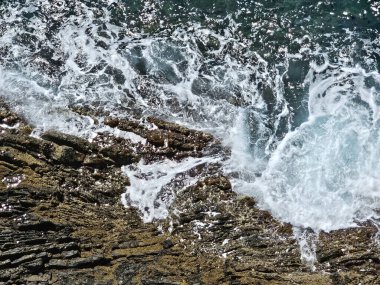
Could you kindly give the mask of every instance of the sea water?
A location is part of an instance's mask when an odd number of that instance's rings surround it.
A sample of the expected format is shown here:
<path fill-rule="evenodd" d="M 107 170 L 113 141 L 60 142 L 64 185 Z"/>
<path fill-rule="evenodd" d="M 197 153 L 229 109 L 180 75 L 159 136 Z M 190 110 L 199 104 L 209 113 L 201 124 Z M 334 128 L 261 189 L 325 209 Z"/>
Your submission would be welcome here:
<path fill-rule="evenodd" d="M 100 0 L 6 1 L 0 3 L 0 96 L 35 126 L 34 136 L 51 128 L 90 139 L 100 131 L 114 131 L 101 123 L 95 125 L 93 119 L 73 112 L 73 107 L 84 106 L 99 108 L 121 118 L 136 118 L 151 115 L 211 133 L 232 151 L 228 160 L 213 157 L 191 158 L 179 162 L 164 161 L 149 165 L 143 162 L 123 168 L 132 184 L 122 198 L 125 205 L 137 207 L 146 222 L 166 217 L 177 192 L 197 180 L 186 177 L 186 171 L 202 163 L 222 162 L 225 174 L 230 177 L 235 192 L 255 197 L 260 208 L 268 210 L 279 220 L 293 225 L 306 261 L 313 262 L 313 234 L 355 226 L 364 221 L 378 222 L 380 203 L 379 97 L 380 87 L 380 4 L 376 1 L 249 1 L 182 1 Z M 114 135 L 128 137 L 134 135 L 116 130 Z M 175 181 L 180 177 L 185 182 L 179 187 Z"/>

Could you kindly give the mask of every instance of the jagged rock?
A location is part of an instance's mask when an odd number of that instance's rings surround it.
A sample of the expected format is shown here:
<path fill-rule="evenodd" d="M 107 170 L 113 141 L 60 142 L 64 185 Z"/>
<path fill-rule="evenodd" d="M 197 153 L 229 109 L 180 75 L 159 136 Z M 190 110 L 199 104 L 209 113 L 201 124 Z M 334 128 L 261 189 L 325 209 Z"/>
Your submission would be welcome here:
<path fill-rule="evenodd" d="M 54 223 L 50 221 L 39 221 L 37 222 L 30 223 L 26 224 L 23 224 L 18 226 L 18 230 L 23 231 L 57 231 L 61 226 Z"/>
<path fill-rule="evenodd" d="M 31 283 L 37 283 L 41 284 L 45 282 L 45 283 L 50 282 L 48 281 L 52 279 L 51 278 L 50 274 L 46 274 L 42 275 L 33 275 L 26 278 L 25 281 Z"/>
<path fill-rule="evenodd" d="M 6 259 L 6 260 L 0 262 L 0 269 L 4 268 L 8 268 L 10 267 L 12 263 L 10 259 Z"/>
<path fill-rule="evenodd" d="M 61 257 L 67 259 L 77 257 L 81 254 L 80 253 L 78 250 L 69 250 L 71 251 L 63 252 L 62 251 Z"/>
<path fill-rule="evenodd" d="M 81 138 L 51 130 L 46 132 L 41 135 L 41 138 L 46 139 L 44 140 L 50 141 L 62 146 L 68 146 L 72 148 L 81 153 L 90 153 L 92 149 L 92 147 L 90 143 L 86 140 Z"/>
<path fill-rule="evenodd" d="M 136 151 L 136 154 L 142 154 L 142 156 L 153 152 L 155 157 L 164 156 L 176 159 L 180 159 L 189 156 L 202 156 L 201 152 L 208 147 L 210 152 L 214 149 L 223 152 L 218 141 L 214 140 L 212 136 L 203 132 L 191 130 L 174 123 L 169 123 L 157 118 L 149 117 L 145 120 L 152 126 L 149 128 L 137 121 L 114 118 L 115 117 L 106 117 L 104 123 L 112 127 L 116 127 L 127 132 L 132 132 L 146 139 L 148 145 Z M 152 158 L 148 158 L 147 160 L 152 160 Z M 150 145 L 155 148 L 150 148 Z"/>
<path fill-rule="evenodd" d="M 67 260 L 55 259 L 51 259 L 47 265 L 46 266 L 47 269 L 66 269 L 70 266 L 68 266 L 68 262 Z"/>
<path fill-rule="evenodd" d="M 201 167 L 190 171 L 191 177 L 202 176 L 198 182 L 181 190 L 170 209 L 169 217 L 165 220 L 144 224 L 136 209 L 123 207 L 120 202 L 120 195 L 126 191 L 129 181 L 122 173 L 120 167 L 144 159 L 147 163 L 167 158 L 179 160 L 189 156 L 199 157 L 208 154 L 217 153 L 221 155 L 229 153 L 211 135 L 189 129 L 155 118 L 137 120 L 106 117 L 103 122 L 111 127 L 134 133 L 142 142 L 133 142 L 129 139 L 115 137 L 109 133 L 100 133 L 91 143 L 83 139 L 53 131 L 46 132 L 41 139 L 29 137 L 31 127 L 20 117 L 10 111 L 6 105 L 0 102 L 0 123 L 20 127 L 12 129 L 5 128 L 0 131 L 0 283 L 11 284 L 223 284 L 379 284 L 380 252 L 373 239 L 377 229 L 369 223 L 357 228 L 320 234 L 317 253 L 318 258 L 317 271 L 313 273 L 309 267 L 301 262 L 297 243 L 293 236 L 292 225 L 279 223 L 268 212 L 258 209 L 255 200 L 250 197 L 242 197 L 233 192 L 229 178 L 222 175 L 219 165 L 206 168 Z M 116 80 L 122 80 L 118 77 L 117 71 L 110 71 Z M 87 109 L 80 111 L 90 115 L 95 112 Z M 101 112 L 96 110 L 96 115 L 103 116 Z"/>
<path fill-rule="evenodd" d="M 84 154 L 78 152 L 71 147 L 67 146 L 57 146 L 54 150 L 51 155 L 51 157 L 54 161 L 65 165 L 72 166 L 76 167 L 82 165 L 80 164 L 84 162 L 85 156 Z"/>
<path fill-rule="evenodd" d="M 91 156 L 86 156 L 86 157 L 83 162 L 83 166 L 87 166 L 100 169 L 105 168 L 109 166 L 111 166 L 115 164 L 115 162 L 111 159 L 97 155 L 89 155 Z"/>

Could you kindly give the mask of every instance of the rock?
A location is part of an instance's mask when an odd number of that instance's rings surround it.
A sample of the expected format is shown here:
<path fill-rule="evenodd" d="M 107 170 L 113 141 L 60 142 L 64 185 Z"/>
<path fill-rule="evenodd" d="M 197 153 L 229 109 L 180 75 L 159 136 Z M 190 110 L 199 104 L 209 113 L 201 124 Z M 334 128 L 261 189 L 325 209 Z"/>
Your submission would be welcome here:
<path fill-rule="evenodd" d="M 319 262 L 322 263 L 339 257 L 344 256 L 344 252 L 342 250 L 338 249 L 334 249 L 333 251 L 329 252 L 317 252 L 317 257 Z"/>
<path fill-rule="evenodd" d="M 6 259 L 6 260 L 0 262 L 0 269 L 5 268 L 6 268 L 10 267 L 11 263 L 11 260 L 10 259 Z"/>
<path fill-rule="evenodd" d="M 78 243 L 74 242 L 68 242 L 70 243 L 58 244 L 54 244 L 50 246 L 47 248 L 47 252 L 54 253 L 60 253 L 64 251 L 76 250 L 80 248 L 79 247 Z"/>
<path fill-rule="evenodd" d="M 18 226 L 18 230 L 23 231 L 57 231 L 61 226 L 50 221 L 40 221 L 32 223 L 24 224 Z"/>
<path fill-rule="evenodd" d="M 50 274 L 45 274 L 43 275 L 33 275 L 26 278 L 25 279 L 26 282 L 40 283 L 44 283 L 43 282 L 47 283 L 51 278 Z"/>
<path fill-rule="evenodd" d="M 119 124 L 119 119 L 118 119 L 114 117 L 106 117 L 104 120 L 104 124 L 105 124 L 113 128 L 116 128 Z"/>
<path fill-rule="evenodd" d="M 14 129 L 1 129 L 0 141 L 0 283 L 11 284 L 227 284 L 379 284 L 380 251 L 373 239 L 377 232 L 376 227 L 368 223 L 354 229 L 349 229 L 320 234 L 315 273 L 300 260 L 299 247 L 293 235 L 292 226 L 275 220 L 268 212 L 258 209 L 253 197 L 242 197 L 233 192 L 229 178 L 224 176 L 221 167 L 217 164 L 207 167 L 200 167 L 188 172 L 191 177 L 200 177 L 198 181 L 176 193 L 167 219 L 144 224 L 137 210 L 132 207 L 126 209 L 120 202 L 120 195 L 126 191 L 129 181 L 122 173 L 120 166 L 138 162 L 141 158 L 147 163 L 167 159 L 180 160 L 186 157 L 200 157 L 211 154 L 228 155 L 228 151 L 210 135 L 155 118 L 123 119 L 109 117 L 100 110 L 93 111 L 90 107 L 79 111 L 89 116 L 105 117 L 104 123 L 111 127 L 134 133 L 140 141 L 114 137 L 111 133 L 100 133 L 91 143 L 83 139 L 53 131 L 46 132 L 41 139 L 28 137 L 31 126 L 0 102 L 0 122 L 20 126 Z M 117 81 L 122 82 L 117 70 L 108 70 L 109 74 Z M 4 183 L 19 179 L 18 183 Z"/>
<path fill-rule="evenodd" d="M 41 135 L 41 138 L 46 139 L 44 140 L 50 141 L 62 146 L 68 146 L 81 153 L 89 153 L 92 149 L 92 147 L 90 143 L 86 140 L 81 138 L 51 130 L 46 132 Z"/>
<path fill-rule="evenodd" d="M 219 189 L 224 190 L 228 190 L 232 189 L 231 184 L 227 177 L 221 176 L 217 177 L 207 177 L 204 181 L 203 183 L 207 186 L 217 186 Z"/>
<path fill-rule="evenodd" d="M 172 248 L 174 245 L 174 243 L 170 240 L 165 240 L 163 244 L 163 248 L 166 249 Z"/>
<path fill-rule="evenodd" d="M 52 153 L 51 156 L 52 159 L 57 162 L 65 165 L 77 167 L 82 164 L 85 158 L 85 155 L 76 151 L 71 147 L 65 146 L 57 146 Z"/>
<path fill-rule="evenodd" d="M 16 266 L 22 263 L 24 263 L 35 259 L 36 258 L 36 254 L 32 254 L 28 255 L 25 255 L 18 259 L 14 260 L 11 264 L 12 266 Z"/>
<path fill-rule="evenodd" d="M 87 155 L 84 160 L 83 163 L 84 166 L 87 166 L 99 169 L 107 168 L 106 167 L 114 165 L 115 163 L 112 159 L 105 157 L 104 157 L 97 155 Z"/>
<path fill-rule="evenodd" d="M 66 269 L 70 266 L 68 266 L 68 262 L 67 260 L 55 259 L 51 259 L 47 265 L 46 266 L 47 269 Z"/>
<path fill-rule="evenodd" d="M 78 250 L 71 250 L 69 251 L 64 252 L 60 255 L 62 255 L 62 258 L 66 259 L 75 258 L 73 257 L 78 257 L 80 254 Z"/>
<path fill-rule="evenodd" d="M 119 119 L 112 117 L 106 117 L 104 123 L 110 126 L 115 127 L 127 132 L 132 132 L 146 139 L 149 145 L 143 147 L 141 153 L 145 154 L 152 151 L 157 155 L 159 154 L 168 157 L 178 159 L 190 156 L 202 156 L 201 152 L 208 147 L 210 152 L 213 149 L 222 149 L 216 146 L 221 145 L 211 135 L 201 132 L 188 129 L 174 123 L 169 123 L 157 118 L 149 117 L 146 120 L 148 124 L 152 124 L 150 128 L 138 121 Z M 150 148 L 151 144 L 154 148 Z"/>
<path fill-rule="evenodd" d="M 92 257 L 82 258 L 75 258 L 69 261 L 68 263 L 68 267 L 80 269 L 78 268 L 88 268 L 88 267 L 92 268 L 96 266 L 107 265 L 111 262 L 110 261 L 109 259 L 102 256 L 90 256 Z"/>
<path fill-rule="evenodd" d="M 17 248 L 5 251 L 0 253 L 0 260 L 6 260 L 8 259 L 15 260 L 22 257 L 26 255 L 30 255 L 34 253 L 38 253 L 39 252 L 39 248 L 37 247 L 21 247 Z"/>

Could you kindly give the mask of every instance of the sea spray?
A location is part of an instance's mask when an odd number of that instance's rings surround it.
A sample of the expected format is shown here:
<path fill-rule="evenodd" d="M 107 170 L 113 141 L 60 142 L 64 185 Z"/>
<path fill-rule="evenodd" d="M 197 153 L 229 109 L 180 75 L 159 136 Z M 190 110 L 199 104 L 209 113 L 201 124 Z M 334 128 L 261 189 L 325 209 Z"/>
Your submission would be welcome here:
<path fill-rule="evenodd" d="M 148 164 L 141 160 L 137 165 L 125 166 L 122 169 L 129 178 L 131 186 L 127 189 L 126 193 L 122 194 L 122 201 L 124 205 L 128 207 L 133 206 L 140 210 L 145 222 L 152 222 L 152 221 L 166 218 L 169 214 L 169 209 L 177 194 L 183 189 L 197 182 L 198 178 L 196 175 L 188 173 L 193 169 L 202 166 L 203 170 L 208 164 L 220 161 L 219 157 L 211 157 L 197 158 L 189 157 L 179 162 L 168 160 L 160 161 Z"/>
<path fill-rule="evenodd" d="M 314 232 L 314 231 L 310 229 L 306 229 L 297 227 L 293 227 L 293 231 L 295 239 L 298 241 L 299 246 L 301 254 L 301 259 L 304 263 L 308 265 L 312 271 L 315 271 L 316 269 L 317 258 L 316 253 L 316 246 L 319 234 L 318 232 Z"/>
<path fill-rule="evenodd" d="M 333 6 L 327 1 L 320 1 L 313 4 L 296 1 L 282 3 L 266 1 L 223 1 L 214 6 L 206 1 L 194 1 L 185 6 L 173 1 L 39 1 L 3 1 L 0 5 L 0 83 L 1 97 L 35 126 L 35 136 L 51 128 L 90 139 L 99 131 L 110 131 L 98 117 L 101 126 L 94 126 L 93 118 L 72 112 L 73 106 L 98 108 L 120 118 L 156 116 L 213 134 L 232 150 L 230 160 L 223 161 L 225 173 L 231 178 L 236 192 L 255 197 L 260 208 L 269 210 L 278 219 L 291 223 L 297 228 L 311 228 L 314 232 L 325 231 L 355 226 L 366 220 L 378 221 L 380 176 L 379 134 L 379 59 L 378 4 L 370 2 L 352 4 L 343 2 Z M 126 171 L 135 181 L 130 190 L 138 195 L 127 202 L 140 209 L 146 221 L 166 216 L 174 195 L 159 196 L 180 174 L 175 168 L 185 171 L 198 163 L 195 159 L 188 166 L 186 161 L 150 165 L 140 164 Z M 314 247 L 302 233 L 297 236 L 306 261 L 312 260 Z M 154 180 L 162 188 L 148 185 L 145 194 L 136 187 L 148 177 L 151 166 Z M 118 131 L 117 136 L 131 136 Z"/>

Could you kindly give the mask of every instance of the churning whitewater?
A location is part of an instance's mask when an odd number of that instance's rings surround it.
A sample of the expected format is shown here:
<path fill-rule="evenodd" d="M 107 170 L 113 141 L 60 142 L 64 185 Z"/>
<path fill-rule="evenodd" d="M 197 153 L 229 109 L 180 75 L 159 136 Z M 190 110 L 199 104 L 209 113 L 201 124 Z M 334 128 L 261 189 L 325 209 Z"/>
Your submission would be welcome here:
<path fill-rule="evenodd" d="M 177 163 L 169 161 L 151 165 L 139 164 L 123 170 L 131 177 L 131 188 L 123 197 L 124 204 L 140 208 L 145 221 L 164 218 L 177 190 L 172 188 L 165 197 L 158 196 L 163 187 L 170 188 L 176 175 L 203 163 L 219 161 L 224 164 L 224 171 L 231 179 L 236 192 L 255 197 L 261 208 L 269 210 L 276 218 L 300 228 L 310 228 L 316 232 L 352 227 L 369 220 L 376 224 L 379 218 L 380 202 L 380 73 L 379 5 L 375 2 L 330 6 L 329 1 L 322 1 L 313 5 L 314 15 L 308 15 L 309 6 L 300 1 L 294 6 L 279 5 L 275 7 L 266 2 L 234 1 L 224 10 L 198 3 L 181 6 L 171 1 L 119 1 L 38 1 L 27 0 L 17 2 L 4 0 L 0 5 L 0 96 L 12 105 L 15 111 L 22 113 L 35 127 L 34 136 L 48 129 L 56 129 L 90 139 L 99 131 L 112 131 L 104 125 L 95 126 L 92 118 L 71 111 L 74 106 L 89 106 L 108 111 L 114 116 L 131 118 L 152 115 L 212 133 L 231 149 L 231 157 L 227 160 L 215 157 L 185 160 Z M 158 201 L 160 206 L 153 211 L 144 211 Z M 132 135 L 121 131 L 114 135 L 127 137 Z M 194 179 L 185 178 L 185 185 L 192 185 Z M 150 178 L 142 182 L 142 173 Z"/>

